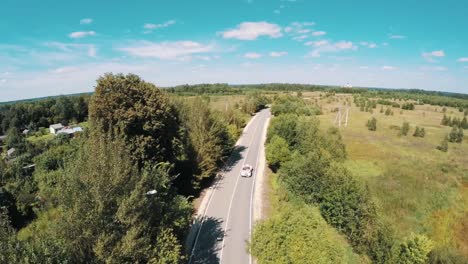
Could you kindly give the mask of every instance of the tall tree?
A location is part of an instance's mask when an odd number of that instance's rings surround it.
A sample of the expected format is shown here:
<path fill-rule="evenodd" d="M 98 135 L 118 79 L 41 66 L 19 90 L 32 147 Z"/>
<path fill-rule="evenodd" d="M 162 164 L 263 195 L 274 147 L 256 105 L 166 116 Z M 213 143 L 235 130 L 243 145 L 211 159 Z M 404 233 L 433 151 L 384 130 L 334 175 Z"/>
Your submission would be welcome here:
<path fill-rule="evenodd" d="M 173 141 L 177 133 L 177 123 L 174 111 L 166 95 L 152 84 L 141 80 L 138 76 L 131 74 L 126 75 L 118 74 L 107 74 L 97 80 L 96 91 L 91 101 L 90 108 L 90 121 L 94 129 L 98 129 L 104 133 L 111 132 L 118 130 L 122 132 L 126 143 L 130 149 L 133 157 L 141 168 L 145 161 L 152 162 L 174 161 L 174 150 Z"/>

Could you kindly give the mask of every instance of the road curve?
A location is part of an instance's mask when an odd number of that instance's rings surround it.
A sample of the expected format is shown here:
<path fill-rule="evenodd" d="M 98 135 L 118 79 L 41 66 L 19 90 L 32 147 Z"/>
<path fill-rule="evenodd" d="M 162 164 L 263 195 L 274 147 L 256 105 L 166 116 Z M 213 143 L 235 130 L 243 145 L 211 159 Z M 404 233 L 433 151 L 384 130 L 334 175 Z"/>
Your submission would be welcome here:
<path fill-rule="evenodd" d="M 270 116 L 270 109 L 264 109 L 256 114 L 245 128 L 231 157 L 227 167 L 217 180 L 206 198 L 206 207 L 194 225 L 198 228 L 188 264 L 202 263 L 243 264 L 252 263 L 252 259 L 247 250 L 247 241 L 249 241 L 253 223 L 253 204 L 254 186 L 259 160 L 259 154 L 264 146 L 264 131 Z M 254 168 L 252 177 L 246 178 L 240 176 L 241 167 L 245 164 L 251 164 Z"/>

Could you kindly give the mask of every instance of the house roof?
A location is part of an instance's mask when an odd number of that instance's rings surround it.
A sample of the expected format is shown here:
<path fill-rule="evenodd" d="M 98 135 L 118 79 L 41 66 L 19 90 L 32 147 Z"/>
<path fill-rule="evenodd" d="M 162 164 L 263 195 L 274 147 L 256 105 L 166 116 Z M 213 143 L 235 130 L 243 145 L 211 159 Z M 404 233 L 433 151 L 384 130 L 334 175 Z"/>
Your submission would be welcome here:
<path fill-rule="evenodd" d="M 56 124 L 54 124 L 50 125 L 50 128 L 57 129 L 62 129 L 64 126 L 60 123 Z"/>
<path fill-rule="evenodd" d="M 12 155 L 16 150 L 15 148 L 12 148 L 8 150 L 7 153 L 8 156 Z"/>
<path fill-rule="evenodd" d="M 61 133 L 68 134 L 73 134 L 77 132 L 81 132 L 84 130 L 80 127 L 72 127 L 74 128 L 69 128 L 63 129 L 58 132 L 58 134 L 63 134 Z"/>

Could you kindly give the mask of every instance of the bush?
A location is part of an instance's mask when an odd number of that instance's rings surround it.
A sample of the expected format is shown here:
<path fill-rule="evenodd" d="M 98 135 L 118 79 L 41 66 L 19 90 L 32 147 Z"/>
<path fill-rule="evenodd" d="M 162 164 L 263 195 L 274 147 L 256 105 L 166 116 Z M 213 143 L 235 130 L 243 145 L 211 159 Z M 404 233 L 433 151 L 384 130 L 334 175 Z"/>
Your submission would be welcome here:
<path fill-rule="evenodd" d="M 267 146 L 266 147 L 266 157 L 269 164 L 273 171 L 275 171 L 285 162 L 286 162 L 290 159 L 291 153 L 289 149 L 288 143 L 282 138 L 280 136 L 274 135 Z"/>
<path fill-rule="evenodd" d="M 267 220 L 256 225 L 253 234 L 250 250 L 253 256 L 255 256 L 260 264 L 273 263 L 310 263 L 311 259 L 315 263 L 358 263 L 357 259 L 352 250 L 340 236 L 325 222 L 316 208 L 303 205 L 301 206 L 288 206 L 282 210 L 279 214 L 273 216 Z"/>
<path fill-rule="evenodd" d="M 420 264 L 426 263 L 428 259 L 428 255 L 431 250 L 433 246 L 433 242 L 426 237 L 427 236 L 421 235 L 416 235 L 412 234 L 403 242 L 399 245 L 396 260 L 397 263 Z"/>
<path fill-rule="evenodd" d="M 462 142 L 464 137 L 463 130 L 462 128 L 458 128 L 457 126 L 453 126 L 448 138 L 448 141 L 454 143 L 460 143 Z"/>
<path fill-rule="evenodd" d="M 402 126 L 400 131 L 400 135 L 406 136 L 408 133 L 410 129 L 410 126 L 408 122 L 404 122 Z"/>
<path fill-rule="evenodd" d="M 441 142 L 439 146 L 435 147 L 439 150 L 443 152 L 447 152 L 448 150 L 448 138 L 446 135 Z"/>
<path fill-rule="evenodd" d="M 415 137 L 425 137 L 425 130 L 424 128 L 420 128 L 417 126 L 413 135 Z"/>
<path fill-rule="evenodd" d="M 368 129 L 368 130 L 372 131 L 376 131 L 377 127 L 377 121 L 375 117 L 371 118 L 373 119 L 368 120 L 367 124 L 366 125 Z"/>

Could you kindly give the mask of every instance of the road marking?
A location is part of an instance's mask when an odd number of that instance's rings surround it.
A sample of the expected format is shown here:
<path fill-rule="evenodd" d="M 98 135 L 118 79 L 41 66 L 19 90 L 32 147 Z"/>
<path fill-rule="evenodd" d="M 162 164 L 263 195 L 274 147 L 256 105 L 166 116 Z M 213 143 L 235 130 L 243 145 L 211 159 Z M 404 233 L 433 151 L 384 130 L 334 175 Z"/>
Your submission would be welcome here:
<path fill-rule="evenodd" d="M 251 192 L 250 206 L 249 219 L 249 239 L 253 238 L 252 237 L 252 221 L 253 209 L 254 191 L 255 187 L 256 179 L 258 168 L 258 162 L 260 154 L 260 153 L 257 155 L 255 167 L 256 166 L 255 174 L 253 178 L 253 182 Z M 264 128 L 267 122 L 266 122 L 265 122 L 262 127 L 263 128 L 260 137 L 260 143 L 264 142 L 263 141 L 265 128 L 264 130 Z M 249 263 L 251 264 L 252 262 L 252 256 L 249 252 Z M 259 149 L 261 149 L 262 145 L 260 144 Z M 269 119 L 267 117 L 266 121 Z"/>
<path fill-rule="evenodd" d="M 188 263 L 191 264 L 192 263 L 192 259 L 195 251 L 199 236 L 202 229 L 204 223 L 204 219 L 211 203 L 213 197 L 217 189 L 218 184 L 221 180 L 223 178 L 221 178 L 216 181 L 214 186 L 213 187 L 213 191 L 211 194 L 206 207 L 201 218 L 203 220 L 200 224 L 200 228 L 198 229 L 194 244 L 192 248 L 191 254 Z M 256 120 L 258 115 L 255 115 L 249 122 L 246 126 L 241 136 L 242 137 L 246 131 L 254 121 L 255 118 Z M 236 146 L 240 145 L 241 138 L 239 138 L 237 143 L 236 141 Z M 224 235 L 223 237 L 223 246 L 224 244 Z M 237 187 L 237 183 L 236 181 L 236 185 L 235 189 Z M 249 150 L 248 148 L 247 152 L 247 154 Z M 221 252 L 221 257 L 222 255 L 222 250 Z M 234 192 L 235 194 L 235 190 L 234 188 Z M 245 162 L 245 157 L 244 160 Z M 225 229 L 224 232 L 226 231 Z"/>
<path fill-rule="evenodd" d="M 237 177 L 236 183 L 233 191 L 228 209 L 228 214 L 226 220 L 225 226 L 223 234 L 223 238 L 222 243 L 220 255 L 220 264 L 222 263 L 223 254 L 225 241 L 226 233 L 229 221 L 231 210 L 232 205 L 237 188 L 240 177 L 241 178 L 240 173 Z M 255 138 L 255 133 L 257 130 L 259 126 L 259 124 L 257 124 L 253 133 L 253 137 L 252 138 L 249 145 L 250 146 Z M 249 147 L 243 159 L 242 167 L 241 168 L 245 165 L 245 161 L 251 148 Z"/>

